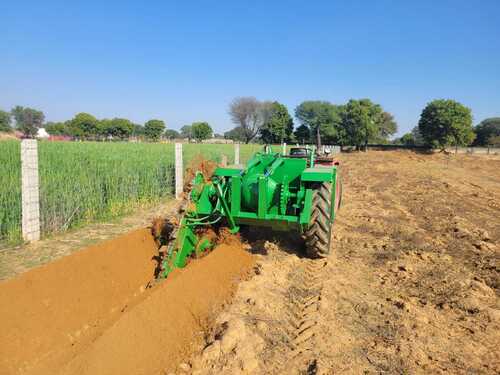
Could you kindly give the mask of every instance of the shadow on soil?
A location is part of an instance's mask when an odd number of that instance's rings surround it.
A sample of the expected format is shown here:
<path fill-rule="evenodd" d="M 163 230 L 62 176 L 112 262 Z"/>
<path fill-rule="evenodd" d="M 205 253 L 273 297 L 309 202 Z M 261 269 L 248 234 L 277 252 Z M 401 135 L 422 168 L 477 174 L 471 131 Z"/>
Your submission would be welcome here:
<path fill-rule="evenodd" d="M 304 240 L 299 233 L 293 232 L 274 231 L 268 228 L 262 227 L 254 227 L 242 226 L 240 232 L 243 239 L 251 245 L 249 251 L 254 254 L 268 255 L 268 251 L 265 246 L 266 242 L 271 242 L 281 249 L 290 254 L 294 254 L 300 258 L 304 258 L 306 257 Z"/>

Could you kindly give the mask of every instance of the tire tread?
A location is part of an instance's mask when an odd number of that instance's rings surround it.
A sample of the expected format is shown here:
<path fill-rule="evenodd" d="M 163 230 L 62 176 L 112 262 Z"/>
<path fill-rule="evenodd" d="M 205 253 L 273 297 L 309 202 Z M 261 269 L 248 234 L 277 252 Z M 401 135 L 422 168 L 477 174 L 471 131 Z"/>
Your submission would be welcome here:
<path fill-rule="evenodd" d="M 313 194 L 311 210 L 312 211 L 310 225 L 305 234 L 306 249 L 307 255 L 313 258 L 323 258 L 329 256 L 331 249 L 331 234 L 330 213 L 329 213 L 331 205 L 331 183 L 321 183 L 313 192 Z"/>

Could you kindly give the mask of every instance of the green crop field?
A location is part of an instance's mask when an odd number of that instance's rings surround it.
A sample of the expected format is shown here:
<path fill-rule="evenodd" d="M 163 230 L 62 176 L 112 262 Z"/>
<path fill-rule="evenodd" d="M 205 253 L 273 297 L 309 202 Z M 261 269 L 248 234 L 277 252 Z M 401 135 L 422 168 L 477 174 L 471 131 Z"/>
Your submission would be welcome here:
<path fill-rule="evenodd" d="M 21 236 L 21 172 L 20 149 L 20 141 L 0 141 L 0 239 L 9 241 L 10 242 L 18 240 Z"/>
<path fill-rule="evenodd" d="M 42 235 L 65 231 L 70 228 L 88 223 L 108 220 L 128 213 L 140 206 L 150 205 L 173 195 L 174 180 L 174 144 L 151 143 L 60 142 L 41 142 L 39 144 L 40 203 Z M 16 243 L 21 240 L 21 182 L 20 143 L 16 141 L 0 141 L 0 242 Z M 183 144 L 184 163 L 185 167 L 192 158 L 199 154 L 208 159 L 220 162 L 223 154 L 227 155 L 229 163 L 234 162 L 234 144 Z M 240 146 L 240 162 L 246 162 L 250 156 L 263 146 L 254 144 Z"/>

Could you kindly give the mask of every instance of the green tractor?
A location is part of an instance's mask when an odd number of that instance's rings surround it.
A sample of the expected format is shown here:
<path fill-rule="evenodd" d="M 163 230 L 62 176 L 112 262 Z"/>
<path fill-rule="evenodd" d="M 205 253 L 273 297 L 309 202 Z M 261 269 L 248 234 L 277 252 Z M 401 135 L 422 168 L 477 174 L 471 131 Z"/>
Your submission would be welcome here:
<path fill-rule="evenodd" d="M 331 233 L 336 214 L 340 206 L 342 193 L 337 164 L 332 159 L 316 158 L 314 148 L 301 147 L 291 149 L 288 155 L 273 153 L 270 147 L 266 146 L 263 152 L 258 152 L 250 159 L 245 167 L 238 166 L 218 167 L 209 180 L 198 171 L 193 181 L 188 207 L 180 221 L 178 230 L 161 262 L 160 277 L 165 277 L 176 268 L 181 268 L 185 266 L 189 257 L 193 255 L 198 256 L 214 246 L 213 239 L 207 232 L 207 227 L 223 225 L 228 227 L 232 233 L 237 233 L 242 225 L 267 227 L 279 231 L 297 231 L 305 238 L 307 255 L 313 258 L 326 257 L 331 251 Z"/>

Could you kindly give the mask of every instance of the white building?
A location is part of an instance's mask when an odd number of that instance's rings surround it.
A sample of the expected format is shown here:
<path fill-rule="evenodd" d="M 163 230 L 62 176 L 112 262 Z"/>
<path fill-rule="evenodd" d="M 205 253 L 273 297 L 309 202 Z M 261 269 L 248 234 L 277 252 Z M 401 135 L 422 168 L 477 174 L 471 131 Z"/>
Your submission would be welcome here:
<path fill-rule="evenodd" d="M 41 139 L 46 139 L 50 137 L 50 136 L 47 132 L 45 128 L 38 128 L 36 138 Z"/>

